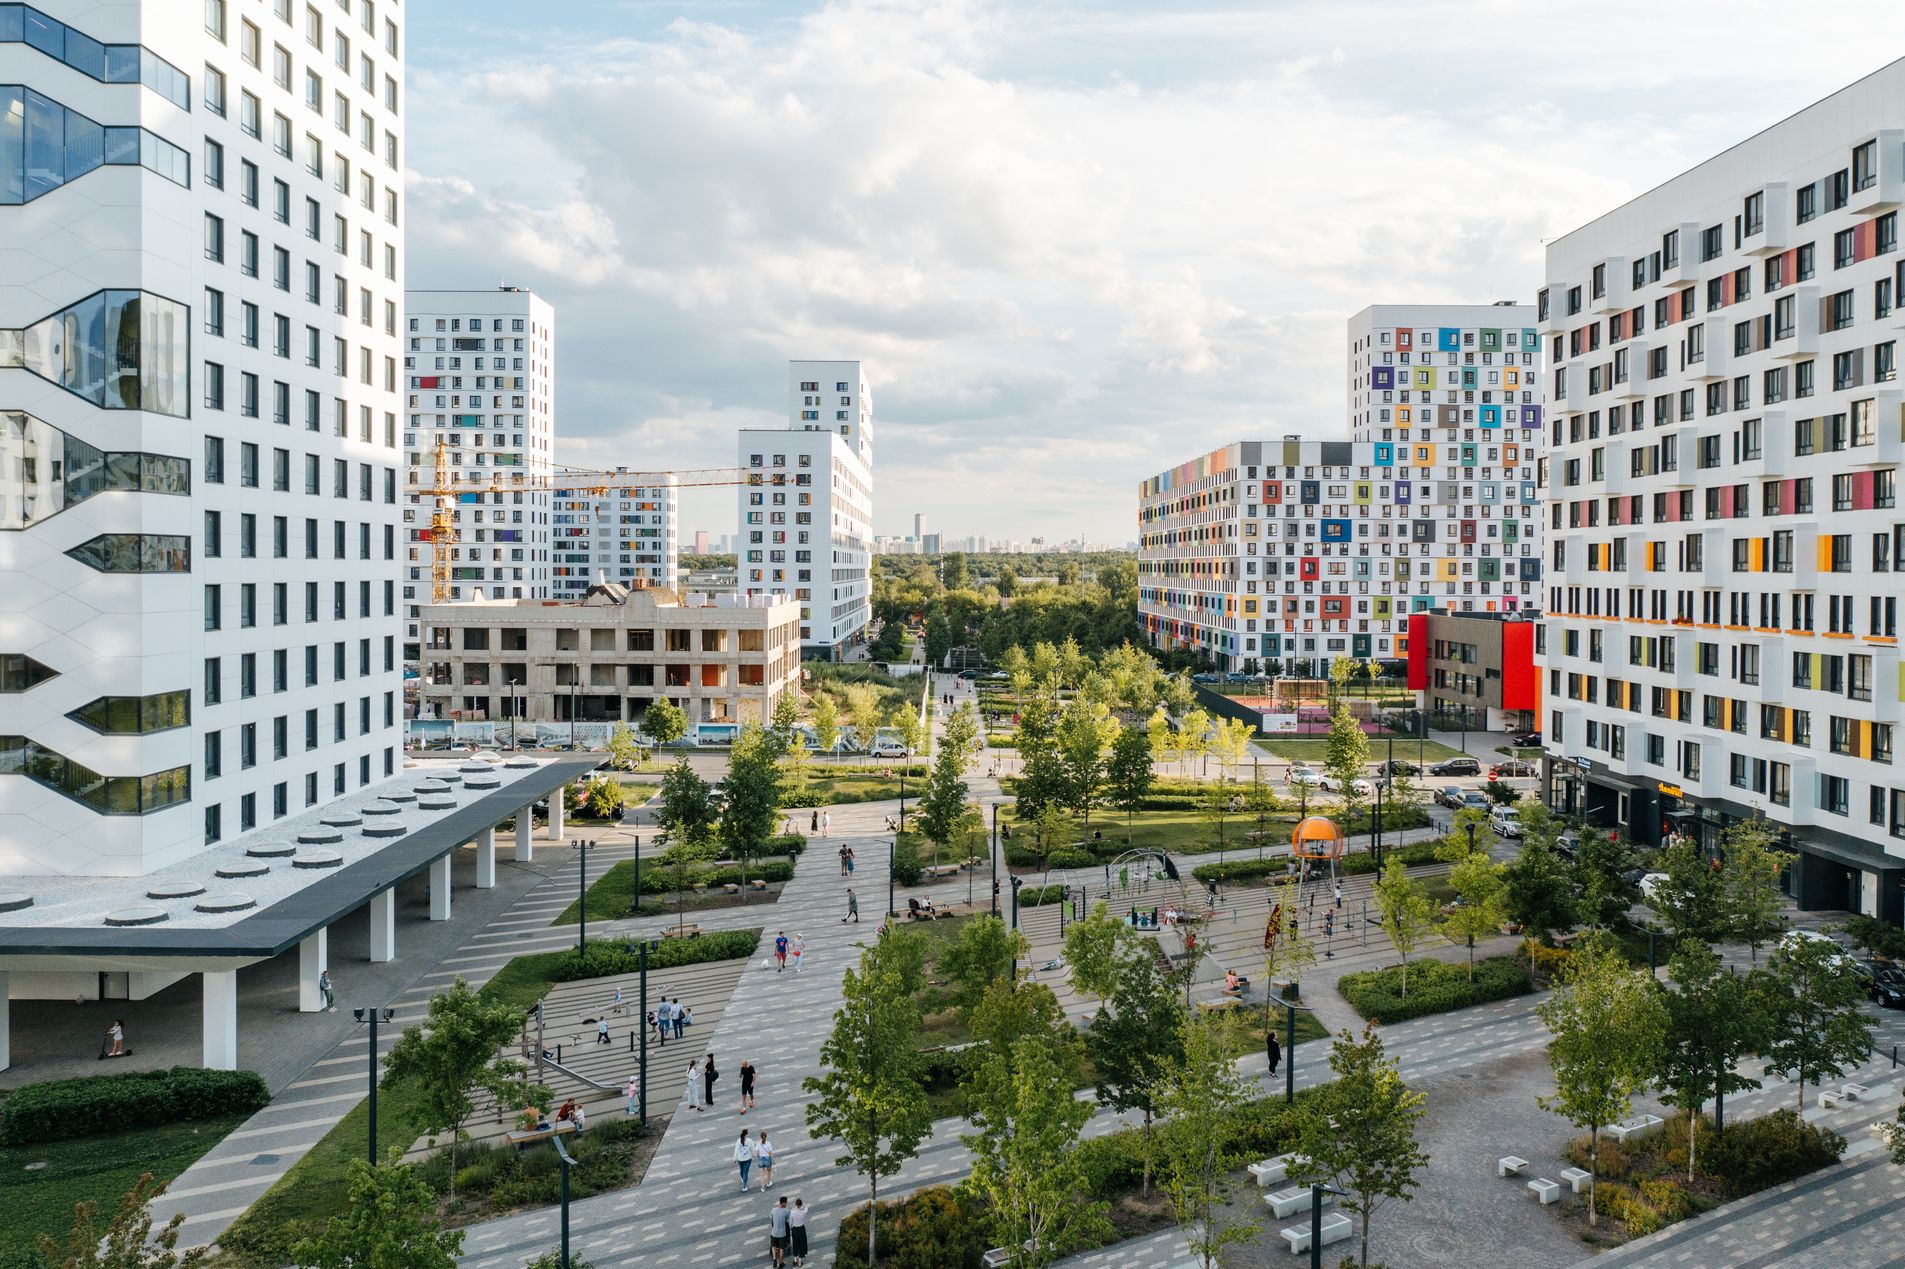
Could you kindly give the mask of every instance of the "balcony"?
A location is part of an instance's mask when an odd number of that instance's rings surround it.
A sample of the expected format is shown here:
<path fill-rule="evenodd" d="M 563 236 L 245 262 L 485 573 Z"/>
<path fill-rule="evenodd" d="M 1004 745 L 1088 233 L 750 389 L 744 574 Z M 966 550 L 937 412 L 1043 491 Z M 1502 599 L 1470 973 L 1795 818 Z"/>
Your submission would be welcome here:
<path fill-rule="evenodd" d="M 1604 288 L 1602 296 L 1589 298 L 1586 311 L 1594 317 L 1603 317 L 1633 307 L 1631 262 L 1623 258 L 1609 258 L 1598 262 L 1603 268 Z M 1587 289 L 1591 297 L 1592 289 L 1591 283 Z"/>
<path fill-rule="evenodd" d="M 1757 257 L 1766 257 L 1780 254 L 1789 248 L 1793 197 L 1785 183 L 1776 183 L 1765 186 L 1762 191 L 1762 216 L 1759 231 L 1744 233 L 1741 250 L 1746 254 Z"/>
<path fill-rule="evenodd" d="M 1814 284 L 1789 288 L 1779 293 L 1781 300 L 1789 296 L 1793 299 L 1793 323 L 1790 329 L 1781 330 L 1776 324 L 1771 351 L 1775 358 L 1792 361 L 1811 359 L 1819 354 L 1820 312 L 1820 288 Z"/>
<path fill-rule="evenodd" d="M 1871 173 L 1863 188 L 1859 188 L 1861 173 L 1854 162 L 1853 185 L 1848 206 L 1855 215 L 1872 216 L 1897 208 L 1905 198 L 1905 130 L 1887 129 L 1876 134 L 1874 156 L 1875 171 Z"/>
<path fill-rule="evenodd" d="M 1690 377 L 1708 382 L 1730 378 L 1733 372 L 1732 340 L 1731 321 L 1716 317 L 1704 320 L 1704 354 L 1701 361 L 1689 363 L 1686 372 Z"/>
<path fill-rule="evenodd" d="M 1874 444 L 1851 447 L 1843 453 L 1847 461 L 1855 467 L 1888 468 L 1897 466 L 1905 456 L 1905 415 L 1900 408 L 1905 402 L 1905 390 L 1887 389 L 1874 393 L 1873 418 Z"/>
<path fill-rule="evenodd" d="M 1612 391 L 1616 400 L 1629 401 L 1645 399 L 1650 395 L 1647 388 L 1646 377 L 1650 354 L 1654 345 L 1651 340 L 1642 338 L 1626 341 L 1616 347 L 1627 352 L 1627 378 L 1614 384 Z"/>
<path fill-rule="evenodd" d="M 1672 267 L 1663 267 L 1661 282 L 1671 286 L 1680 287 L 1703 280 L 1702 265 L 1699 259 L 1702 225 L 1688 221 L 1678 226 L 1677 251 L 1677 261 Z"/>

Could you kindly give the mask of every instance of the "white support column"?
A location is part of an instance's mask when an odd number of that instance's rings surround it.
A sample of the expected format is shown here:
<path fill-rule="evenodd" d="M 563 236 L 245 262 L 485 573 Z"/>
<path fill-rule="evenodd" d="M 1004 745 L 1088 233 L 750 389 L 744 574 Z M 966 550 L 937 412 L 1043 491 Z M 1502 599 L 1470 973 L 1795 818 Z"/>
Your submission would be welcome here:
<path fill-rule="evenodd" d="M 370 950 L 369 961 L 374 962 L 388 962 L 394 960 L 396 935 L 395 926 L 395 889 L 391 887 L 373 896 L 368 906 L 370 925 Z"/>
<path fill-rule="evenodd" d="M 519 809 L 516 818 L 516 841 L 514 858 L 517 863 L 533 863 L 534 854 L 532 830 L 533 824 L 533 807 L 527 805 Z"/>
<path fill-rule="evenodd" d="M 495 884 L 495 863 L 496 857 L 495 826 L 483 829 L 476 839 L 476 866 L 475 887 L 479 889 L 493 888 Z"/>
<path fill-rule="evenodd" d="M 446 854 L 432 863 L 430 870 L 429 895 L 429 920 L 434 921 L 448 921 L 451 914 L 451 900 L 452 854 Z"/>
<path fill-rule="evenodd" d="M 320 976 L 328 967 L 328 929 L 319 929 L 301 941 L 299 949 L 300 965 L 299 975 L 300 1011 L 308 1013 L 324 1011 L 325 1007 L 319 987 Z"/>
<path fill-rule="evenodd" d="M 202 1019 L 202 1065 L 209 1069 L 233 1071 L 238 1069 L 237 990 L 237 970 L 207 971 L 201 973 L 203 988 Z"/>
<path fill-rule="evenodd" d="M 10 981 L 8 972 L 0 970 L 0 1072 L 10 1068 Z"/>
<path fill-rule="evenodd" d="M 549 795 L 548 802 L 550 810 L 546 835 L 547 839 L 553 841 L 562 841 L 564 830 L 564 789 L 559 787 Z"/>

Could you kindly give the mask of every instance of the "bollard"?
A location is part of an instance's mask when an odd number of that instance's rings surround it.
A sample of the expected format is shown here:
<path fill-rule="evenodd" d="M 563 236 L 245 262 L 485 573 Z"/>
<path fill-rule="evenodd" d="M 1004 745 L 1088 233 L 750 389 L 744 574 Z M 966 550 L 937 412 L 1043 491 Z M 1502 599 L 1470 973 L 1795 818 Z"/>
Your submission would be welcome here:
<path fill-rule="evenodd" d="M 636 1038 L 636 1031 L 632 1028 L 628 1036 L 629 1042 L 629 1052 L 635 1052 L 637 1047 Z"/>
<path fill-rule="evenodd" d="M 563 1062 L 563 1045 L 559 1043 L 556 1049 L 556 1061 L 559 1066 Z"/>

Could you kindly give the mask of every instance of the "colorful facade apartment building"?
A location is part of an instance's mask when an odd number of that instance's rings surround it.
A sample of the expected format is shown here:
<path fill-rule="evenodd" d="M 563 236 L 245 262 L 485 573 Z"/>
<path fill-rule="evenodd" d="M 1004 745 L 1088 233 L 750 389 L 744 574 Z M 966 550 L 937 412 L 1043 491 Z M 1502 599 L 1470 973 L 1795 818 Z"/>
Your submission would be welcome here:
<path fill-rule="evenodd" d="M 1227 670 L 1257 667 L 1311 673 L 1333 658 L 1400 660 L 1409 654 L 1408 615 L 1438 607 L 1459 611 L 1506 612 L 1539 605 L 1541 569 L 1537 470 L 1541 407 L 1533 382 L 1535 332 L 1517 324 L 1528 309 L 1506 306 L 1372 307 L 1350 323 L 1352 441 L 1238 441 L 1154 476 L 1139 486 L 1139 615 L 1154 646 L 1196 649 Z M 1428 325 L 1430 317 L 1464 324 Z"/>
<path fill-rule="evenodd" d="M 1905 705 L 1897 614 L 1905 535 L 1896 489 L 1905 436 L 1896 354 L 1905 270 L 1897 229 L 1905 189 L 1905 62 L 1894 63 L 1550 243 L 1540 307 L 1552 407 L 1547 475 L 1550 565 L 1543 646 L 1553 797 L 1648 841 L 1683 831 L 1711 846 L 1727 823 L 1761 813 L 1783 828 L 1797 857 L 1788 882 L 1801 907 L 1853 910 L 1898 921 L 1905 897 L 1905 780 L 1893 738 Z"/>

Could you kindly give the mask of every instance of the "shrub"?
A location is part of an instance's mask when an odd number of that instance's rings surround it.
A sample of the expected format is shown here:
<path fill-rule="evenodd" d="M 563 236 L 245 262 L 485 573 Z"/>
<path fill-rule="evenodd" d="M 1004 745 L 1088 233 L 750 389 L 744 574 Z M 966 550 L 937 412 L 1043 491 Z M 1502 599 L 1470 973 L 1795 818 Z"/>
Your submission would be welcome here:
<path fill-rule="evenodd" d="M 1199 865 L 1192 870 L 1193 878 L 1202 882 L 1234 883 L 1273 876 L 1281 877 L 1285 870 L 1287 855 L 1261 859 L 1254 858 Z M 1433 843 L 1423 842 L 1385 850 L 1385 859 L 1399 859 L 1407 866 L 1417 866 L 1435 862 Z M 1373 854 L 1369 851 L 1360 850 L 1346 853 L 1338 865 L 1343 875 L 1360 875 L 1377 871 Z"/>
<path fill-rule="evenodd" d="M 918 884 L 923 874 L 917 843 L 909 836 L 901 836 L 896 842 L 893 852 L 892 877 L 898 885 L 913 886 Z"/>
<path fill-rule="evenodd" d="M 1077 846 L 1060 847 L 1051 852 L 1047 862 L 1051 869 L 1066 869 L 1089 868 L 1098 861 L 1090 849 Z"/>
<path fill-rule="evenodd" d="M 986 1242 L 986 1217 L 983 1203 L 958 1189 L 935 1185 L 900 1200 L 878 1204 L 877 1247 L 881 1265 L 902 1269 L 982 1269 Z M 834 1255 L 837 1269 L 866 1269 L 867 1207 L 861 1204 L 842 1219 Z"/>
<path fill-rule="evenodd" d="M 1608 1181 L 1625 1180 L 1633 1172 L 1634 1163 L 1627 1147 L 1603 1133 L 1600 1139 L 1595 1170 L 1598 1178 Z M 1568 1156 L 1573 1166 L 1584 1170 L 1590 1167 L 1590 1142 L 1587 1134 L 1583 1134 L 1570 1141 Z"/>
<path fill-rule="evenodd" d="M 1515 953 L 1516 958 L 1526 965 L 1535 982 L 1544 985 L 1555 981 L 1573 958 L 1572 950 L 1566 948 L 1548 947 L 1532 940 L 1524 940 Z"/>
<path fill-rule="evenodd" d="M 625 792 L 621 783 L 605 775 L 592 777 L 572 791 L 578 816 L 582 818 L 610 821 L 620 821 L 625 807 Z"/>
<path fill-rule="evenodd" d="M 1059 883 L 1040 887 L 1023 887 L 1019 895 L 1019 907 L 1036 907 L 1059 902 L 1067 888 Z"/>
<path fill-rule="evenodd" d="M 1703 1170 L 1718 1179 L 1729 1198 L 1744 1196 L 1804 1175 L 1835 1162 L 1846 1147 L 1845 1139 L 1835 1132 L 1803 1122 L 1791 1109 L 1782 1109 L 1754 1119 L 1732 1122 L 1702 1154 Z"/>
<path fill-rule="evenodd" d="M 1035 849 L 1019 844 L 1016 840 L 1004 843 L 1004 855 L 1008 867 L 1038 867 L 1041 863 L 1041 857 Z"/>
<path fill-rule="evenodd" d="M 1845 929 L 1856 946 L 1875 956 L 1893 960 L 1905 960 L 1905 930 L 1873 917 L 1862 915 L 1853 915 L 1846 920 Z"/>
<path fill-rule="evenodd" d="M 647 963 L 651 970 L 699 963 L 749 957 L 758 945 L 761 931 L 757 928 L 749 930 L 710 931 L 693 938 L 661 940 L 649 954 Z M 572 948 L 560 954 L 551 968 L 550 978 L 558 982 L 638 972 L 640 965 L 639 953 L 629 943 L 605 939 L 590 941 L 582 955 Z"/>
<path fill-rule="evenodd" d="M 1525 994 L 1534 989 L 1526 967 L 1513 957 L 1494 957 L 1476 962 L 1474 981 L 1469 983 L 1465 964 L 1418 959 L 1409 966 L 1407 999 L 1401 991 L 1403 981 L 1400 966 L 1344 975 L 1338 985 L 1340 993 L 1366 1020 L 1386 1024 Z"/>
<path fill-rule="evenodd" d="M 149 1127 L 153 1125 L 248 1114 L 263 1108 L 271 1100 L 263 1080 L 256 1072 L 177 1067 L 168 1070 L 83 1077 L 25 1085 L 8 1095 L 0 1107 L 0 1145 L 21 1145 Z"/>
<path fill-rule="evenodd" d="M 791 879 L 794 874 L 793 861 L 777 859 L 758 859 L 750 862 L 746 869 L 746 877 L 749 881 L 758 880 L 783 883 Z M 705 870 L 694 877 L 694 881 L 711 887 L 742 883 L 742 867 L 738 864 Z"/>

